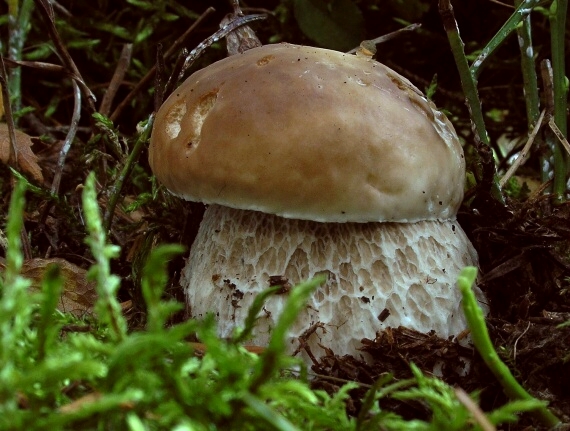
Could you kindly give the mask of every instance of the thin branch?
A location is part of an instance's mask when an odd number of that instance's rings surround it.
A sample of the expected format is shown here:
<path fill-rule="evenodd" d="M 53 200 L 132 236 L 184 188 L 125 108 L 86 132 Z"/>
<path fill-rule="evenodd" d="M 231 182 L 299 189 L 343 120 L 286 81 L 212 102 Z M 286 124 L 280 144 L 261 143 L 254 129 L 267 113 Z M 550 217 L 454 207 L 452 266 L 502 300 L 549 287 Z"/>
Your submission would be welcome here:
<path fill-rule="evenodd" d="M 154 105 L 154 112 L 157 112 L 161 105 L 164 99 L 165 84 L 163 82 L 163 78 L 165 75 L 164 69 L 165 71 L 164 56 L 162 50 L 162 44 L 158 44 L 157 48 L 156 59 L 156 63 L 157 73 L 155 78 Z"/>
<path fill-rule="evenodd" d="M 178 82 L 172 77 L 177 77 L 181 75 L 181 72 L 184 65 L 185 61 L 189 54 L 187 49 L 183 48 L 179 54 L 175 63 L 171 74 L 162 92 L 161 97 L 160 104 L 158 104 L 158 99 L 155 99 L 155 111 L 157 111 L 160 107 L 164 98 L 171 94 L 174 90 Z"/>
<path fill-rule="evenodd" d="M 51 3 L 47 0 L 34 0 L 47 24 L 47 30 L 59 56 L 63 63 L 71 74 L 74 75 L 75 79 L 85 94 L 90 112 L 96 112 L 95 104 L 96 98 L 85 83 L 83 78 L 63 42 L 60 37 L 55 24 L 55 17 Z"/>
<path fill-rule="evenodd" d="M 120 104 L 115 109 L 109 118 L 114 122 L 120 116 L 122 112 L 136 96 L 140 93 L 141 89 L 151 81 L 157 69 L 155 64 L 140 81 L 135 86 Z M 182 36 L 178 38 L 166 52 L 164 57 L 167 59 L 172 56 L 175 52 L 179 51 L 188 37 L 205 19 L 208 15 L 212 14 L 215 10 L 213 7 L 209 7 L 186 31 Z"/>
<path fill-rule="evenodd" d="M 32 68 L 46 71 L 51 72 L 64 72 L 67 70 L 63 66 L 49 63 L 34 61 L 13 60 L 13 59 L 4 58 L 5 63 L 9 67 L 16 67 L 20 66 Z"/>
<path fill-rule="evenodd" d="M 221 39 L 226 37 L 237 30 L 240 27 L 257 20 L 266 19 L 266 15 L 250 15 L 246 16 L 240 17 L 232 20 L 198 45 L 188 55 L 185 60 L 181 71 L 178 77 L 178 81 L 180 81 L 188 68 L 197 60 L 209 46 Z"/>
<path fill-rule="evenodd" d="M 363 43 L 366 42 L 370 43 L 374 45 L 380 44 L 399 36 L 403 33 L 416 30 L 421 27 L 421 24 L 415 23 L 403 28 L 387 34 L 381 36 L 371 40 L 363 41 Z M 360 46 L 347 52 L 348 54 L 352 54 L 357 52 L 360 48 Z"/>
<path fill-rule="evenodd" d="M 74 108 L 70 126 L 63 145 L 60 151 L 59 157 L 51 189 L 51 193 L 54 195 L 58 194 L 60 184 L 66 158 L 77 131 L 80 119 L 81 109 L 81 93 L 79 85 L 73 80 L 72 84 L 74 92 Z"/>
<path fill-rule="evenodd" d="M 528 154 L 537 134 L 542 126 L 543 120 L 545 116 L 545 110 L 543 110 L 540 115 L 524 147 L 515 161 L 501 179 L 498 185 L 502 188 L 516 171 L 522 163 L 526 161 Z"/>
<path fill-rule="evenodd" d="M 240 27 L 256 20 L 265 19 L 266 15 L 249 15 L 247 16 L 239 17 L 229 22 L 209 37 L 196 46 L 193 50 L 183 57 L 179 55 L 174 70 L 169 79 L 164 93 L 164 97 L 168 97 L 178 83 L 183 77 L 185 73 L 202 54 L 209 47 L 214 43 L 230 34 Z"/>
<path fill-rule="evenodd" d="M 125 44 L 122 49 L 118 63 L 112 78 L 104 95 L 100 106 L 99 111 L 103 116 L 108 116 L 110 112 L 112 102 L 123 80 L 130 63 L 132 55 L 133 44 Z"/>
<path fill-rule="evenodd" d="M 456 387 L 454 390 L 456 396 L 460 403 L 470 412 L 477 423 L 483 431 L 496 431 L 496 427 L 492 424 L 481 409 L 462 388 Z"/>
<path fill-rule="evenodd" d="M 568 141 L 565 137 L 561 130 L 558 127 L 555 121 L 554 117 L 553 117 L 548 122 L 549 126 L 558 139 L 560 143 L 564 148 L 568 154 L 569 156 L 570 154 L 570 145 Z"/>

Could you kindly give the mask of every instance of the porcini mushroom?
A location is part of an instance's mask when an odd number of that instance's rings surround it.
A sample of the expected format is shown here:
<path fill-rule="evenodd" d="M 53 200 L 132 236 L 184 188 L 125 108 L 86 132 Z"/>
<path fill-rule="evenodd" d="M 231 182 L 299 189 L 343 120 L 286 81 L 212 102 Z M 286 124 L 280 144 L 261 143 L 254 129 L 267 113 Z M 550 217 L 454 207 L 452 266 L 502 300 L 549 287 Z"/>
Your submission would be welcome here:
<path fill-rule="evenodd" d="M 154 174 L 174 195 L 209 204 L 181 278 L 191 315 L 199 318 L 210 312 L 216 314 L 220 336 L 230 336 L 234 328 L 242 324 L 255 295 L 274 283 L 289 286 L 325 273 L 328 281 L 316 291 L 290 331 L 291 352 L 297 347 L 295 341 L 306 330 L 317 325 L 307 342 L 315 356 L 322 353 L 319 343 L 337 354 L 357 354 L 361 338 L 374 338 L 378 331 L 400 325 L 423 332 L 435 331 L 441 338 L 457 334 L 466 328 L 455 280 L 462 267 L 477 264 L 477 254 L 455 218 L 463 196 L 465 167 L 463 151 L 452 125 L 408 80 L 375 60 L 323 49 L 285 44 L 262 46 L 224 59 L 193 74 L 170 96 L 157 113 L 148 157 Z M 260 316 L 252 343 L 264 345 L 285 301 L 287 292 L 270 298 Z"/>

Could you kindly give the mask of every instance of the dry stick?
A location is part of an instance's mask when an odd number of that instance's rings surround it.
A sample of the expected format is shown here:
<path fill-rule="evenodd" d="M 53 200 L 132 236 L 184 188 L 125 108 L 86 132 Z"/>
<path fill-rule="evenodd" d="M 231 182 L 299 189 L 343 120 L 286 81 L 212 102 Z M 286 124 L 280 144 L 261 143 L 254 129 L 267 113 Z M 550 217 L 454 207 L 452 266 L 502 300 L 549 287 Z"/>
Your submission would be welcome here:
<path fill-rule="evenodd" d="M 540 115 L 524 147 L 515 161 L 504 175 L 499 182 L 499 185 L 502 189 L 504 186 L 514 173 L 518 169 L 522 163 L 526 161 L 529 151 L 533 143 L 535 138 L 539 131 L 542 125 L 545 116 L 546 110 L 543 110 Z"/>
<path fill-rule="evenodd" d="M 492 3 L 494 3 L 505 7 L 510 9 L 514 9 L 516 8 L 512 5 L 501 2 L 497 0 L 488 0 Z"/>
<path fill-rule="evenodd" d="M 137 94 L 139 94 L 141 89 L 151 80 L 156 72 L 156 66 L 153 66 L 147 73 L 135 86 L 122 102 L 118 105 L 110 116 L 111 121 L 116 121 L 122 112 Z M 178 51 L 195 28 L 201 24 L 207 16 L 215 11 L 214 7 L 209 7 L 188 29 L 184 34 L 175 41 L 165 54 L 165 57 L 168 58 Z"/>
<path fill-rule="evenodd" d="M 161 105 L 164 99 L 164 95 L 165 85 L 163 82 L 163 78 L 165 75 L 165 70 L 164 57 L 162 49 L 162 44 L 158 44 L 157 48 L 156 57 L 156 63 L 157 71 L 155 80 L 154 103 L 154 112 L 157 112 Z M 185 49 L 182 50 L 185 51 Z"/>
<path fill-rule="evenodd" d="M 518 336 L 513 345 L 513 365 L 516 366 L 517 353 L 517 349 L 518 343 L 523 336 L 527 333 L 531 326 L 531 322 L 529 321 L 525 330 Z"/>
<path fill-rule="evenodd" d="M 55 23 L 55 16 L 51 5 L 48 0 L 34 0 L 47 23 L 47 28 L 51 39 L 55 46 L 56 50 L 65 66 L 72 75 L 85 94 L 87 99 L 89 109 L 92 113 L 96 111 L 95 104 L 96 98 L 86 85 L 78 69 L 62 41 L 56 28 Z"/>
<path fill-rule="evenodd" d="M 60 151 L 59 157 L 55 174 L 52 184 L 51 191 L 52 195 L 57 196 L 65 163 L 66 158 L 77 131 L 80 119 L 81 109 L 81 93 L 80 88 L 76 81 L 72 79 L 72 83 L 74 92 L 74 108 L 71 123 L 63 145 Z"/>
<path fill-rule="evenodd" d="M 462 388 L 456 387 L 454 390 L 456 396 L 460 403 L 470 412 L 477 423 L 483 431 L 495 431 L 496 427 L 491 423 L 479 406 L 473 400 Z"/>
<path fill-rule="evenodd" d="M 184 67 L 185 61 L 189 54 L 188 50 L 184 47 L 180 52 L 176 60 L 170 76 L 164 87 L 161 92 L 160 97 L 160 101 L 157 96 L 155 99 L 155 112 L 157 112 L 161 105 L 164 97 L 170 95 L 174 90 L 178 82 L 174 77 L 182 76 L 182 68 Z"/>
<path fill-rule="evenodd" d="M 63 15 L 67 17 L 68 18 L 72 18 L 73 16 L 67 9 L 56 1 L 54 0 L 50 0 L 50 2 L 52 5 L 54 9 L 55 9 Z"/>
<path fill-rule="evenodd" d="M 99 111 L 103 116 L 108 116 L 110 112 L 112 102 L 123 80 L 130 63 L 132 55 L 132 51 L 133 45 L 129 43 L 123 46 L 117 66 L 103 98 L 100 105 Z"/>
<path fill-rule="evenodd" d="M 53 72 L 64 72 L 66 71 L 64 67 L 60 65 L 49 63 L 34 61 L 12 60 L 13 59 L 4 58 L 5 63 L 10 67 L 16 67 L 20 66 L 33 68 L 46 71 Z"/>
<path fill-rule="evenodd" d="M 362 43 L 367 43 L 375 45 L 382 43 L 399 36 L 404 32 L 413 31 L 421 27 L 421 24 L 415 23 L 395 31 L 376 38 L 375 39 L 363 41 Z M 357 52 L 361 47 L 359 46 L 347 52 L 348 54 L 352 54 Z"/>
<path fill-rule="evenodd" d="M 548 123 L 549 126 L 569 155 L 570 155 L 570 144 L 564 135 L 555 122 L 555 121 L 554 117 L 551 117 Z"/>
<path fill-rule="evenodd" d="M 92 94 L 90 90 L 80 76 L 76 75 L 65 66 L 58 65 L 50 63 L 41 62 L 33 61 L 29 61 L 15 60 L 4 58 L 5 63 L 10 67 L 15 67 L 19 66 L 32 68 L 44 71 L 50 72 L 63 73 L 69 78 L 75 81 L 79 86 L 85 94 Z"/>
<path fill-rule="evenodd" d="M 237 31 L 240 27 L 245 26 L 250 22 L 268 18 L 264 15 L 250 15 L 246 16 L 241 16 L 236 18 L 232 18 L 229 22 L 222 21 L 222 26 L 219 30 L 196 46 L 188 55 L 185 59 L 181 70 L 178 76 L 172 75 L 169 80 L 170 81 L 175 80 L 180 81 L 188 68 L 190 68 L 197 58 L 199 58 L 206 49 L 214 43 L 223 38 L 229 37 Z M 232 56 L 231 47 L 227 54 Z M 238 44 L 241 40 L 241 35 L 238 35 Z"/>

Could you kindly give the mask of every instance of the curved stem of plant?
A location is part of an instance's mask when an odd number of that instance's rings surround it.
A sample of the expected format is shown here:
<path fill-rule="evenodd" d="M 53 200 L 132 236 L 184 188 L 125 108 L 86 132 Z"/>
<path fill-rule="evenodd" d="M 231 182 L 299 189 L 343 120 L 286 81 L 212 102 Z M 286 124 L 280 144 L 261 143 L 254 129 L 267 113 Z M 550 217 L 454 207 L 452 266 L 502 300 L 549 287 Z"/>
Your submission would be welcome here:
<path fill-rule="evenodd" d="M 477 274 L 477 269 L 474 267 L 465 267 L 459 277 L 457 283 L 463 298 L 463 308 L 475 347 L 488 367 L 495 376 L 502 386 L 505 393 L 510 399 L 529 400 L 535 400 L 518 382 L 514 377 L 508 367 L 502 362 L 494 348 L 487 329 L 483 313 L 477 302 L 472 286 L 475 281 Z M 532 413 L 536 419 L 550 428 L 560 423 L 560 419 L 553 414 L 545 405 L 543 405 Z"/>
<path fill-rule="evenodd" d="M 60 151 L 59 157 L 56 170 L 52 184 L 51 191 L 52 195 L 56 196 L 58 193 L 66 158 L 72 143 L 76 135 L 80 119 L 81 109 L 81 90 L 75 79 L 72 79 L 72 83 L 74 92 L 74 108 L 71 123 L 63 145 Z"/>
<path fill-rule="evenodd" d="M 551 41 L 553 82 L 554 122 L 565 138 L 567 135 L 567 96 L 568 92 L 565 68 L 565 44 L 566 24 L 568 5 L 568 0 L 557 0 L 552 2 L 550 9 Z M 559 143 L 555 143 L 554 152 L 554 176 L 553 191 L 554 203 L 561 203 L 566 200 L 567 184 L 569 169 L 568 160 Z"/>
<path fill-rule="evenodd" d="M 477 79 L 476 74 L 471 71 L 468 61 L 465 55 L 463 42 L 460 35 L 459 30 L 453 11 L 450 0 L 439 0 L 439 10 L 448 39 L 460 76 L 461 83 L 469 111 L 475 134 L 479 141 L 489 146 L 490 142 L 486 129 L 481 103 L 477 89 Z M 491 193 L 494 198 L 504 205 L 505 201 L 499 186 L 496 175 L 491 187 Z"/>

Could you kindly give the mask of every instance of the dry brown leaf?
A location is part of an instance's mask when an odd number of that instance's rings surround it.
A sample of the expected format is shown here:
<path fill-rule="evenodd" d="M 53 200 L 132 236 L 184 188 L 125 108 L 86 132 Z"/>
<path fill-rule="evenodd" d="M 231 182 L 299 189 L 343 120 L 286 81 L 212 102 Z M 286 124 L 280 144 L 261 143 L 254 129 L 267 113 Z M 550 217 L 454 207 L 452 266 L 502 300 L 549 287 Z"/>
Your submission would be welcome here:
<path fill-rule="evenodd" d="M 81 397 L 63 406 L 59 407 L 58 411 L 63 414 L 73 414 L 79 411 L 84 408 L 89 408 L 93 404 L 99 401 L 104 395 L 103 393 L 99 392 L 92 392 Z M 119 407 L 124 410 L 131 410 L 135 407 L 135 403 L 132 401 L 123 401 L 119 403 Z"/>
<path fill-rule="evenodd" d="M 32 142 L 30 136 L 18 130 L 15 130 L 16 145 L 18 153 L 17 162 L 22 171 L 31 176 L 37 182 L 43 182 L 43 175 L 40 167 L 38 164 L 38 157 L 31 151 Z M 0 161 L 7 165 L 10 153 L 10 141 L 7 123 L 0 123 Z"/>
<path fill-rule="evenodd" d="M 100 400 L 103 395 L 99 392 L 94 392 L 83 396 L 82 397 L 60 407 L 59 407 L 58 411 L 63 414 L 70 414 L 75 413 L 85 406 L 87 406 Z"/>
<path fill-rule="evenodd" d="M 56 264 L 59 266 L 64 283 L 63 291 L 57 307 L 60 311 L 73 313 L 78 316 L 88 313 L 93 313 L 93 308 L 97 298 L 95 286 L 93 282 L 88 281 L 86 275 L 87 271 L 61 258 L 44 259 L 38 258 L 34 258 L 24 262 L 21 273 L 26 278 L 32 282 L 31 290 L 36 291 L 40 289 L 41 283 L 45 273 L 49 265 Z M 4 268 L 4 264 L 0 261 L 0 270 Z"/>

